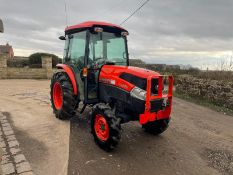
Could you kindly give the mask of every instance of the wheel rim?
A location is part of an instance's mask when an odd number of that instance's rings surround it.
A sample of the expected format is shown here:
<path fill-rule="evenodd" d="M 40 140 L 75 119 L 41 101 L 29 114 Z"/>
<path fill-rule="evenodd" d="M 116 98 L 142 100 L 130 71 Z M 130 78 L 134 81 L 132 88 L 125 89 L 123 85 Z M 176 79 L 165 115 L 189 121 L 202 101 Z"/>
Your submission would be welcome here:
<path fill-rule="evenodd" d="M 61 86 L 59 82 L 56 82 L 53 87 L 53 99 L 54 105 L 57 110 L 60 110 L 62 108 L 63 100 L 62 90 Z"/>
<path fill-rule="evenodd" d="M 95 120 L 95 124 L 94 126 L 96 135 L 100 140 L 105 141 L 109 138 L 109 128 L 108 124 L 106 120 L 102 115 L 98 114 L 98 116 L 97 114 Z"/>

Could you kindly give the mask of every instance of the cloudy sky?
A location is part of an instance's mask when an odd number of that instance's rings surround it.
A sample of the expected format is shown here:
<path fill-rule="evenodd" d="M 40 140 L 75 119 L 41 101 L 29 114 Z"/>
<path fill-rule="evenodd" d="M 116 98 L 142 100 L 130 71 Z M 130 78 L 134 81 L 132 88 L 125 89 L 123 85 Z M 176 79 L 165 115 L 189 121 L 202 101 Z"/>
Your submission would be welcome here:
<path fill-rule="evenodd" d="M 233 0 L 150 0 L 146 5 L 123 26 L 129 30 L 129 50 L 131 58 L 139 58 L 147 62 L 154 63 L 179 64 L 190 64 L 202 68 L 210 67 L 216 69 L 222 59 L 228 59 L 232 55 L 233 47 Z M 5 33 L 0 35 L 0 44 L 4 44 L 8 42 L 14 47 L 15 55 L 27 56 L 34 52 L 50 52 L 61 56 L 63 49 L 63 41 L 58 40 L 58 36 L 63 35 L 66 24 L 64 8 L 64 0 L 0 0 L 0 17 L 3 21 L 5 26 Z M 94 20 L 105 21 L 117 24 L 121 23 L 124 19 L 146 0 L 84 0 L 66 0 L 68 12 L 68 26 L 89 20 Z"/>

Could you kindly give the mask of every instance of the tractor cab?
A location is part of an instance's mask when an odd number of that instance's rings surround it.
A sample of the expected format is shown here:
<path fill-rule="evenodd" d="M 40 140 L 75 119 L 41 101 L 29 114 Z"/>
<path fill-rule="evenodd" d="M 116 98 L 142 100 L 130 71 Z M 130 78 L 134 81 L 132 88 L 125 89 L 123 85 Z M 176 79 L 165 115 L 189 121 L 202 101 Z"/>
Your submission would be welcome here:
<path fill-rule="evenodd" d="M 65 31 L 65 37 L 60 37 L 60 39 L 65 40 L 65 44 L 64 55 L 63 63 L 67 65 L 71 66 L 75 74 L 76 80 L 78 84 L 80 99 L 81 100 L 88 104 L 98 102 L 98 79 L 101 67 L 104 65 L 117 65 L 128 66 L 129 62 L 126 36 L 128 35 L 128 32 L 124 29 L 118 26 L 112 24 L 100 22 L 85 22 L 75 26 L 67 27 Z"/>

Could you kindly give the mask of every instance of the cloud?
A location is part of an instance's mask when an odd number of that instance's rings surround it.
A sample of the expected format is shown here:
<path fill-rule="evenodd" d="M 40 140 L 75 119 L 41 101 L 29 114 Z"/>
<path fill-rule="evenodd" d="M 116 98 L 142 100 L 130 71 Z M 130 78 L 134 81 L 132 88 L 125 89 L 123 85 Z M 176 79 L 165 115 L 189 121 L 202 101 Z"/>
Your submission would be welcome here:
<path fill-rule="evenodd" d="M 148 62 L 158 63 L 179 64 L 191 64 L 199 67 L 204 64 L 212 64 L 225 55 L 232 53 L 233 43 L 233 34 L 232 30 L 233 26 L 232 20 L 233 16 L 233 0 L 227 0 L 222 1 L 216 0 L 197 0 L 193 1 L 187 0 L 158 0 L 151 1 L 125 24 L 124 27 L 128 29 L 130 33 L 129 40 L 129 49 L 131 57 L 143 59 Z M 61 56 L 63 49 L 63 42 L 58 40 L 58 36 L 62 35 L 66 24 L 64 6 L 64 0 L 46 0 L 36 1 L 22 0 L 18 1 L 8 0 L 0 0 L 0 18 L 4 19 L 5 33 L 0 36 L 0 43 L 10 42 L 15 49 L 16 55 L 28 55 L 35 51 L 39 51 L 50 52 Z M 140 5 L 145 1 L 141 0 L 120 0 L 116 1 L 112 0 L 100 0 L 90 1 L 92 0 L 78 1 L 66 0 L 67 4 L 68 25 L 74 24 L 88 20 L 95 20 L 106 21 L 118 24 L 124 19 Z"/>

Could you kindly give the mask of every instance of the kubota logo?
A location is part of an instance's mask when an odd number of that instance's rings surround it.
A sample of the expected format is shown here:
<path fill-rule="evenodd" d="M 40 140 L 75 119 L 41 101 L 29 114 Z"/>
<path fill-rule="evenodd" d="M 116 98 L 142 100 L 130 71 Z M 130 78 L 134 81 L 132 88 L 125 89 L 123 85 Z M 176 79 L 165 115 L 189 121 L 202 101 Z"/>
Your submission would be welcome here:
<path fill-rule="evenodd" d="M 104 78 L 100 78 L 100 82 L 104 82 L 103 83 L 115 85 L 116 84 L 115 80 Z"/>

